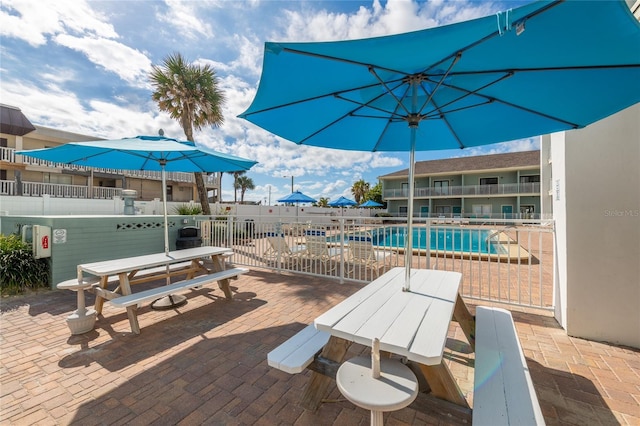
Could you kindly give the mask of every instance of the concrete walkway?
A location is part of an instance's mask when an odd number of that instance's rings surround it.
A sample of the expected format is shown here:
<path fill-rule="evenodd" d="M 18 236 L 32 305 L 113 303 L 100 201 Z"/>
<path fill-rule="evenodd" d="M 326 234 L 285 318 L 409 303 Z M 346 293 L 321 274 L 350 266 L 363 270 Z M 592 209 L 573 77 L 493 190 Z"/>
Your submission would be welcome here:
<path fill-rule="evenodd" d="M 139 310 L 141 335 L 131 335 L 125 310 L 116 310 L 107 303 L 94 331 L 81 336 L 71 336 L 65 322 L 66 316 L 75 309 L 75 294 L 67 290 L 2 299 L 0 321 L 0 421 L 1 425 L 66 424 L 144 425 L 151 424 L 365 425 L 369 423 L 369 412 L 355 407 L 343 398 L 334 386 L 318 411 L 314 414 L 305 410 L 297 403 L 311 373 L 292 375 L 267 367 L 266 356 L 269 351 L 311 322 L 316 316 L 357 290 L 360 286 L 313 277 L 254 270 L 232 283 L 235 293 L 233 302 L 227 302 L 215 285 L 188 293 L 189 303 L 185 306 L 171 311 L 154 311 L 145 306 Z M 548 314 L 513 312 L 517 328 L 547 424 L 554 425 L 640 424 L 640 350 L 618 347 L 569 337 Z M 452 324 L 447 345 L 447 361 L 472 406 L 473 400 L 473 356 L 460 329 Z M 463 420 L 436 412 L 407 408 L 384 416 L 387 425 L 464 424 Z M 364 349 L 353 346 L 352 353 Z"/>

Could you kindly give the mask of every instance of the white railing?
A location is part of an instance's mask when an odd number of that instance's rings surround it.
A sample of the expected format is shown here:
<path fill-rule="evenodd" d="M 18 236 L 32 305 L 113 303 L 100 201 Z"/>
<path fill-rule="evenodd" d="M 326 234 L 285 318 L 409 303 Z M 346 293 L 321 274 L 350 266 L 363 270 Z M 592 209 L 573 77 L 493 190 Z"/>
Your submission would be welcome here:
<path fill-rule="evenodd" d="M 52 197 L 69 198 L 87 198 L 87 194 L 88 188 L 85 186 L 45 183 L 27 182 L 22 182 L 22 196 L 41 196 L 46 194 Z"/>
<path fill-rule="evenodd" d="M 92 193 L 94 199 L 111 199 L 115 197 L 120 197 L 122 194 L 122 188 L 106 187 L 93 187 L 93 191 Z"/>
<path fill-rule="evenodd" d="M 369 282 L 392 267 L 405 265 L 404 244 L 407 221 L 396 218 L 362 218 L 334 218 L 330 224 L 314 223 L 312 216 L 295 222 L 264 222 L 258 217 L 229 217 L 213 220 L 198 221 L 204 245 L 231 247 L 234 251 L 233 262 L 251 267 L 324 276 L 343 281 Z M 414 247 L 411 267 L 457 271 L 463 274 L 461 294 L 472 299 L 546 309 L 553 309 L 554 229 L 549 222 L 524 225 L 509 221 L 495 225 L 485 225 L 467 219 L 456 222 L 442 223 L 438 220 L 414 220 Z M 326 234 L 327 248 L 336 255 L 326 259 L 308 252 L 306 232 L 320 230 Z M 355 261 L 349 247 L 349 237 L 370 240 L 373 246 L 370 262 Z"/>
<path fill-rule="evenodd" d="M 416 187 L 414 190 L 414 196 L 419 198 L 432 197 L 459 197 L 474 196 L 497 195 L 526 194 L 540 194 L 540 183 L 535 183 L 513 183 L 490 185 L 471 185 L 442 187 Z M 384 198 L 405 198 L 409 195 L 407 189 L 386 189 L 383 194 Z"/>
<path fill-rule="evenodd" d="M 0 147 L 0 161 L 15 163 L 15 149 L 11 148 L 4 147 Z"/>
<path fill-rule="evenodd" d="M 15 181 L 1 180 L 0 181 L 0 195 L 15 195 Z"/>

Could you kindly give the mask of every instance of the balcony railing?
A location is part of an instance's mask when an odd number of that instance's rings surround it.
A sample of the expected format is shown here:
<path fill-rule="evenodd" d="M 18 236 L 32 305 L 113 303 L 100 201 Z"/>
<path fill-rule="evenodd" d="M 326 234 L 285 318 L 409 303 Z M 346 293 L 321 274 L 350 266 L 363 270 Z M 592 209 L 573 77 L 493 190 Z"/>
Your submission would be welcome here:
<path fill-rule="evenodd" d="M 437 187 L 417 187 L 414 191 L 414 197 L 418 198 L 441 197 L 460 197 L 477 196 L 500 195 L 540 194 L 540 183 L 513 183 L 490 185 L 475 185 L 451 186 L 443 188 Z M 383 194 L 384 199 L 397 198 L 408 198 L 408 189 L 386 189 Z"/>
<path fill-rule="evenodd" d="M 88 198 L 89 188 L 85 186 L 79 185 L 56 184 L 50 183 L 28 182 L 21 182 L 21 196 L 32 196 L 36 197 L 46 195 L 57 198 Z M 94 187 L 92 191 L 92 199 L 110 199 L 121 196 L 122 192 L 122 188 L 106 187 Z M 17 190 L 15 181 L 2 180 L 0 183 L 0 195 L 14 196 L 19 194 Z"/>

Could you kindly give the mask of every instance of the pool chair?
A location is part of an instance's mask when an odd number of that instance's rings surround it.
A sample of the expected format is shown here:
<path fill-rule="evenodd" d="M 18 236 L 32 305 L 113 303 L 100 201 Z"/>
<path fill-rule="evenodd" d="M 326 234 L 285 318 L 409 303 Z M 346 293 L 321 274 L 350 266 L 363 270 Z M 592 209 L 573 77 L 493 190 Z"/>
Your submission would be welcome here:
<path fill-rule="evenodd" d="M 353 273 L 353 278 L 367 279 L 367 271 L 371 270 L 369 277 L 370 279 L 374 274 L 377 279 L 380 270 L 387 262 L 394 253 L 394 252 L 380 250 L 373 245 L 371 235 L 365 235 L 361 236 L 355 235 L 350 235 L 348 239 L 349 256 L 348 261 L 351 267 L 347 272 L 350 277 Z"/>
<path fill-rule="evenodd" d="M 269 244 L 269 246 L 262 255 L 267 261 L 277 261 L 279 257 L 282 262 L 290 263 L 294 263 L 298 258 L 302 254 L 306 251 L 305 245 L 300 245 L 290 246 L 282 233 L 269 232 L 265 234 Z"/>
<path fill-rule="evenodd" d="M 335 270 L 337 266 L 337 262 L 332 260 L 340 255 L 342 250 L 339 248 L 330 247 L 327 240 L 325 229 L 307 229 L 305 232 L 305 241 L 306 251 L 299 257 L 303 262 L 304 270 L 322 268 L 325 272 L 329 272 Z"/>

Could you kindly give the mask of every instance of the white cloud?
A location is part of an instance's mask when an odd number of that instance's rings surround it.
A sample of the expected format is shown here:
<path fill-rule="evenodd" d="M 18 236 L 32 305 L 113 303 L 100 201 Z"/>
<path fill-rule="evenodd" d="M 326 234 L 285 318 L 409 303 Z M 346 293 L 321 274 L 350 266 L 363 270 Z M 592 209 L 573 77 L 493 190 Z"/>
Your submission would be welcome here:
<path fill-rule="evenodd" d="M 157 18 L 160 23 L 173 27 L 184 37 L 193 40 L 197 40 L 200 38 L 206 38 L 213 37 L 214 33 L 211 25 L 201 18 L 199 11 L 202 7 L 217 4 L 213 2 L 165 0 L 167 11 L 164 13 L 158 13 Z"/>
<path fill-rule="evenodd" d="M 117 34 L 111 24 L 106 22 L 106 18 L 100 15 L 92 9 L 86 1 L 67 1 L 11 0 L 3 0 L 0 9 L 0 34 L 5 37 L 19 38 L 33 46 L 40 46 L 46 44 L 48 37 L 53 35 L 66 33 L 91 34 L 97 37 L 116 38 Z"/>
<path fill-rule="evenodd" d="M 81 52 L 92 62 L 117 75 L 122 79 L 133 85 L 144 87 L 148 87 L 147 75 L 151 68 L 151 61 L 141 52 L 113 40 L 107 39 L 100 39 L 89 37 L 76 37 L 65 34 L 61 34 L 55 37 L 55 41 L 59 44 L 68 48 Z"/>

